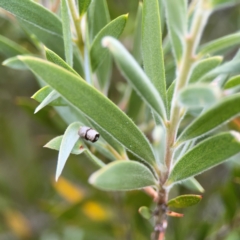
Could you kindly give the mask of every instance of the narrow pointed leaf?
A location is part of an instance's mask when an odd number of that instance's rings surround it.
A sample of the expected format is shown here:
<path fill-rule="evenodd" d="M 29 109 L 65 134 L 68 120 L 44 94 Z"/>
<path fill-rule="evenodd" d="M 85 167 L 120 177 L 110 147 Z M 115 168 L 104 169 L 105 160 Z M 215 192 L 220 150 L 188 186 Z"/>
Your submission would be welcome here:
<path fill-rule="evenodd" d="M 182 56 L 183 51 L 184 47 L 184 39 L 187 29 L 187 1 L 185 0 L 177 0 L 179 1 L 173 0 L 164 0 L 165 7 L 166 11 L 166 17 L 168 30 L 172 46 L 173 51 L 177 64 L 178 64 Z"/>
<path fill-rule="evenodd" d="M 80 16 L 84 15 L 84 14 L 87 10 L 91 2 L 91 0 L 78 0 L 78 2 L 79 12 Z"/>
<path fill-rule="evenodd" d="M 158 0 L 148 0 L 143 2 L 143 10 L 142 35 L 142 50 L 144 69 L 149 78 L 152 82 L 158 91 L 162 99 L 165 106 L 167 105 L 166 94 L 166 87 L 165 74 L 163 54 L 162 43 L 161 20 L 159 7 Z"/>
<path fill-rule="evenodd" d="M 171 109 L 172 105 L 172 101 L 175 87 L 175 79 L 171 84 L 167 90 L 167 114 L 169 120 L 170 117 Z"/>
<path fill-rule="evenodd" d="M 187 195 L 182 195 L 172 199 L 168 201 L 167 206 L 168 204 L 168 207 L 180 208 L 184 208 L 192 206 L 197 204 L 201 201 L 202 197 L 201 195 L 197 195 L 189 194 Z"/>
<path fill-rule="evenodd" d="M 191 74 L 189 81 L 191 83 L 197 82 L 199 79 L 219 65 L 222 61 L 224 59 L 220 56 L 214 56 L 216 57 L 212 57 L 205 59 L 204 59 L 198 62 L 197 63 L 194 67 Z"/>
<path fill-rule="evenodd" d="M 119 41 L 111 37 L 105 37 L 103 40 L 103 46 L 107 47 L 113 55 L 118 67 L 123 75 L 137 92 L 155 113 L 162 117 L 165 121 L 166 117 L 166 113 L 163 102 L 159 94 L 156 89 L 142 69 L 135 60 Z"/>
<path fill-rule="evenodd" d="M 240 75 L 236 75 L 238 76 L 235 76 L 229 79 L 224 86 L 224 89 L 228 89 L 233 88 L 240 85 Z"/>
<path fill-rule="evenodd" d="M 237 33 L 231 34 L 218 39 L 212 41 L 202 46 L 199 51 L 200 51 L 200 55 L 210 54 L 214 54 L 214 53 L 218 52 L 227 48 L 229 48 L 236 45 L 239 45 L 240 41 L 240 34 L 238 31 Z"/>
<path fill-rule="evenodd" d="M 166 184 L 168 186 L 174 183 L 181 181 L 190 177 L 195 176 L 215 166 L 220 164 L 240 152 L 240 134 L 236 132 L 232 131 L 233 132 L 222 133 L 215 136 L 209 138 L 200 143 L 188 152 L 176 163 L 171 172 Z"/>
<path fill-rule="evenodd" d="M 35 100 L 40 103 L 44 101 L 44 99 L 53 91 L 50 86 L 46 86 L 42 88 L 35 93 L 31 98 Z M 55 100 L 54 100 L 50 103 L 47 105 L 54 106 L 67 106 L 66 101 L 65 101 L 61 98 L 60 97 Z"/>
<path fill-rule="evenodd" d="M 63 137 L 64 136 L 60 136 L 56 137 L 51 140 L 46 144 L 45 143 L 44 147 L 55 150 L 59 151 Z M 80 154 L 87 150 L 81 146 L 84 144 L 82 142 L 78 140 L 75 144 L 71 151 L 71 154 L 79 155 Z"/>
<path fill-rule="evenodd" d="M 212 70 L 203 76 L 199 79 L 199 82 L 210 82 L 215 79 L 215 78 L 221 74 L 239 74 L 240 72 L 240 67 L 239 69 L 240 64 L 240 60 L 238 59 L 234 59 L 221 65 Z"/>
<path fill-rule="evenodd" d="M 78 76 L 80 75 L 70 66 L 59 56 L 55 53 L 49 49 L 45 47 L 46 56 L 47 60 L 58 65 L 75 74 Z"/>
<path fill-rule="evenodd" d="M 112 21 L 108 24 L 101 30 L 100 31 L 95 38 L 91 46 L 90 52 L 92 67 L 93 72 L 99 65 L 107 55 L 108 53 L 107 49 L 104 49 L 101 44 L 102 38 L 109 35 L 110 36 L 114 36 L 112 37 L 118 38 L 121 34 L 126 24 L 126 22 L 128 15 L 122 15 Z"/>
<path fill-rule="evenodd" d="M 110 191 L 125 191 L 143 188 L 149 186 L 155 185 L 157 181 L 151 171 L 144 165 L 135 161 L 117 161 L 107 165 L 103 168 L 92 174 L 89 180 L 91 184 L 100 189 Z"/>
<path fill-rule="evenodd" d="M 63 36 L 64 44 L 65 58 L 67 63 L 71 66 L 73 65 L 73 48 L 71 30 L 71 21 L 70 23 L 71 18 L 69 10 L 69 8 L 67 0 L 61 0 L 61 12 L 62 22 Z"/>
<path fill-rule="evenodd" d="M 196 109 L 201 108 L 212 105 L 221 97 L 221 92 L 219 88 L 218 87 L 214 87 L 208 84 L 195 84 L 193 85 L 189 85 L 181 90 L 179 93 L 178 98 L 179 104 L 187 108 L 194 108 Z"/>
<path fill-rule="evenodd" d="M 38 106 L 35 110 L 34 114 L 35 113 L 36 113 L 46 106 L 51 103 L 55 100 L 60 97 L 60 94 L 54 90 L 50 92 Z"/>
<path fill-rule="evenodd" d="M 205 191 L 204 189 L 198 181 L 193 177 L 191 178 L 190 178 L 183 182 L 182 185 L 188 189 L 192 191 L 197 191 L 201 193 L 204 193 Z"/>
<path fill-rule="evenodd" d="M 20 0 L 1 0 L 0 3 L 0 7 L 1 7 L 19 18 L 32 24 L 38 27 L 56 35 L 61 36 L 62 34 L 62 27 L 61 22 L 58 17 L 48 10 L 40 5 L 34 2 L 35 1 L 24 0 L 18 1 Z"/>
<path fill-rule="evenodd" d="M 214 105 L 201 115 L 197 118 L 183 131 L 178 140 L 178 142 L 182 142 L 188 140 L 199 137 L 213 130 L 236 116 L 240 114 L 240 93 L 238 93 L 224 98 Z"/>
<path fill-rule="evenodd" d="M 66 100 L 72 105 L 80 110 L 89 118 L 114 138 L 131 152 L 145 161 L 152 164 L 155 162 L 152 149 L 148 141 L 132 121 L 117 107 L 108 99 L 88 84 L 82 79 L 60 67 L 49 62 L 37 58 L 29 57 L 23 57 L 19 56 L 19 59 L 25 63 L 31 71 L 42 79 L 54 89 Z"/>
<path fill-rule="evenodd" d="M 89 26 L 89 33 L 90 41 L 92 42 L 95 37 L 102 28 L 110 22 L 110 16 L 108 8 L 107 1 L 105 0 L 92 0 L 88 10 L 88 14 L 87 14 Z"/>
<path fill-rule="evenodd" d="M 89 7 L 87 17 L 88 17 L 89 35 L 89 39 L 91 43 L 94 38 L 100 30 L 110 22 L 110 17 L 106 0 L 92 0 L 92 1 Z M 107 53 L 106 56 L 99 65 L 97 69 L 96 68 L 96 73 L 99 85 L 101 88 L 102 92 L 104 92 L 106 96 L 107 94 L 110 83 L 110 80 L 112 72 L 112 60 L 109 53 Z"/>
<path fill-rule="evenodd" d="M 1 53 L 7 57 L 11 57 L 22 54 L 29 54 L 29 52 L 18 44 L 14 42 L 9 39 L 4 37 L 5 36 L 0 35 L 0 53 Z"/>
<path fill-rule="evenodd" d="M 149 208 L 145 206 L 141 206 L 143 207 L 140 207 L 138 211 L 141 215 L 142 217 L 146 219 L 150 219 L 152 216 L 152 214 Z"/>
<path fill-rule="evenodd" d="M 64 134 L 62 139 L 59 151 L 57 167 L 55 180 L 57 181 L 62 172 L 63 169 L 68 158 L 76 143 L 79 138 L 78 131 L 81 126 L 81 124 L 77 122 L 76 122 L 69 125 Z"/>

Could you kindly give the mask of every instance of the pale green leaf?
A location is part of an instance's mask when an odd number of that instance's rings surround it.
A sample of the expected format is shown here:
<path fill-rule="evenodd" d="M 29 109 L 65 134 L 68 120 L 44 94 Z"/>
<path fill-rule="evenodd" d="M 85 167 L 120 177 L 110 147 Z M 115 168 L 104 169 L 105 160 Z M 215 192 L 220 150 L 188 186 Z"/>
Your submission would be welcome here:
<path fill-rule="evenodd" d="M 159 5 L 158 4 L 158 0 L 149 0 L 143 2 L 143 12 L 142 17 L 143 15 L 142 30 L 142 50 L 144 70 L 158 91 L 162 99 L 165 106 L 167 106 L 166 93 L 166 87 L 165 74 L 163 54 L 162 43 L 161 21 Z"/>
<path fill-rule="evenodd" d="M 192 191 L 197 191 L 201 193 L 204 193 L 205 190 L 204 189 L 198 181 L 193 177 L 191 178 L 190 178 L 186 180 L 182 183 L 182 185 Z"/>
<path fill-rule="evenodd" d="M 95 71 L 96 69 L 103 60 L 107 55 L 108 53 L 107 49 L 104 49 L 101 44 L 102 38 L 109 35 L 110 36 L 114 36 L 112 37 L 118 38 L 122 32 L 126 24 L 126 23 L 128 16 L 129 15 L 122 15 L 112 21 L 108 24 L 102 29 L 100 31 L 96 36 L 91 46 L 90 53 L 91 58 L 92 70 Z"/>
<path fill-rule="evenodd" d="M 240 44 L 240 34 L 238 31 L 237 33 L 231 34 L 220 38 L 212 41 L 204 45 L 200 48 L 199 53 L 201 55 L 209 54 L 213 54 L 220 51 L 233 46 L 238 45 Z"/>
<path fill-rule="evenodd" d="M 240 114 L 240 93 L 223 98 L 205 112 L 193 121 L 182 133 L 177 141 L 178 143 L 199 137 L 213 130 L 229 120 Z"/>
<path fill-rule="evenodd" d="M 178 182 L 193 176 L 195 176 L 227 160 L 231 157 L 235 155 L 240 152 L 240 134 L 233 131 L 229 133 L 222 133 L 207 139 L 197 145 L 188 152 L 176 163 L 171 172 L 166 184 L 168 186 L 176 182 Z"/>
<path fill-rule="evenodd" d="M 165 120 L 166 118 L 166 113 L 163 102 L 159 94 L 156 89 L 142 69 L 135 60 L 123 46 L 119 41 L 111 37 L 105 37 L 103 40 L 103 46 L 107 47 L 111 51 L 120 70 L 123 75 L 129 82 L 136 91 L 150 107 L 157 114 Z"/>
<path fill-rule="evenodd" d="M 170 117 L 171 109 L 172 105 L 172 101 L 174 93 L 175 85 L 175 79 L 171 84 L 167 90 L 167 114 L 169 119 Z"/>
<path fill-rule="evenodd" d="M 59 151 L 60 147 L 63 137 L 64 136 L 59 136 L 57 137 L 56 137 L 51 140 L 46 144 L 45 143 L 44 147 L 55 150 Z M 82 142 L 78 140 L 75 144 L 71 151 L 71 154 L 79 155 L 79 154 L 83 153 L 86 149 L 82 147 L 83 145 L 83 143 Z"/>
<path fill-rule="evenodd" d="M 32 24 L 46 31 L 59 36 L 62 36 L 62 27 L 61 22 L 58 17 L 48 10 L 42 6 L 38 4 L 33 1 L 27 0 L 1 0 L 0 3 L 0 7 L 1 7 L 19 18 Z"/>
<path fill-rule="evenodd" d="M 25 21 L 21 21 L 19 18 L 19 20 L 22 26 L 29 35 L 29 37 L 32 37 L 32 35 L 36 36 L 38 40 L 50 49 L 55 53 L 62 58 L 64 58 L 64 47 L 63 38 L 35 26 Z M 83 68 L 81 59 L 77 51 L 75 51 L 74 54 L 74 59 L 73 66 L 76 71 L 82 76 L 84 76 Z"/>
<path fill-rule="evenodd" d="M 134 36 L 133 43 L 133 47 L 132 54 L 138 63 L 141 64 L 142 62 L 142 13 L 143 9 L 142 2 L 139 2 L 137 14 L 135 22 Z"/>
<path fill-rule="evenodd" d="M 43 100 L 38 106 L 35 110 L 34 113 L 36 113 L 46 106 L 54 101 L 60 97 L 60 94 L 54 90 L 50 92 Z"/>
<path fill-rule="evenodd" d="M 229 79 L 224 86 L 224 89 L 228 89 L 233 88 L 240 85 L 240 75 L 236 75 L 238 76 L 235 76 Z"/>
<path fill-rule="evenodd" d="M 87 10 L 91 2 L 91 0 L 78 0 L 78 2 L 79 12 L 80 16 L 84 15 L 84 14 Z"/>
<path fill-rule="evenodd" d="M 192 84 L 194 85 L 189 85 L 181 90 L 177 96 L 179 104 L 184 107 L 189 108 L 194 108 L 196 109 L 201 108 L 212 105 L 221 97 L 221 92 L 219 88 L 218 87 L 214 87 L 208 84 Z"/>
<path fill-rule="evenodd" d="M 197 195 L 190 194 L 186 195 L 181 195 L 168 201 L 167 206 L 168 204 L 168 207 L 180 208 L 184 208 L 192 206 L 197 204 L 201 201 L 202 197 L 201 195 Z"/>
<path fill-rule="evenodd" d="M 123 161 L 116 161 L 107 165 L 90 176 L 89 182 L 96 187 L 103 190 L 112 191 L 125 191 L 144 188 L 145 187 L 155 185 L 157 181 L 151 171 L 144 165 L 138 162 L 134 161 L 127 161 L 121 160 Z"/>
<path fill-rule="evenodd" d="M 69 8 L 67 0 L 61 0 L 61 14 L 62 20 L 63 38 L 64 42 L 65 58 L 67 63 L 72 67 L 73 63 L 73 46 L 72 42 L 71 25 L 71 17 Z"/>
<path fill-rule="evenodd" d="M 148 141 L 135 125 L 130 118 L 129 118 L 109 100 L 95 89 L 88 84 L 82 79 L 60 67 L 51 63 L 37 58 L 29 57 L 23 57 L 19 56 L 19 59 L 25 63 L 33 73 L 37 75 L 54 89 L 66 100 L 72 105 L 80 110 L 89 118 L 125 147 L 131 152 L 145 161 L 154 165 L 155 161 L 152 149 Z"/>
<path fill-rule="evenodd" d="M 90 41 L 92 42 L 95 37 L 99 32 L 102 28 L 110 22 L 110 16 L 108 8 L 107 1 L 105 0 L 92 0 L 88 10 L 88 14 L 89 32 Z"/>
<path fill-rule="evenodd" d="M 13 69 L 20 70 L 24 70 L 28 69 L 24 63 L 17 58 L 19 57 L 12 57 L 10 58 L 5 60 L 2 64 L 2 65 L 7 66 Z"/>
<path fill-rule="evenodd" d="M 0 36 L 0 53 L 7 57 L 12 57 L 18 55 L 25 54 L 29 54 L 30 52 L 22 47 L 18 44 L 5 37 L 1 35 Z"/>
<path fill-rule="evenodd" d="M 240 1 L 238 0 L 211 0 L 210 3 L 212 7 L 213 8 L 217 10 L 222 9 L 228 7 L 232 7 L 238 4 L 240 4 Z"/>
<path fill-rule="evenodd" d="M 142 217 L 146 219 L 150 219 L 153 215 L 148 207 L 144 206 L 143 206 L 141 207 L 140 207 L 138 211 Z"/>
<path fill-rule="evenodd" d="M 221 65 L 212 70 L 203 76 L 199 79 L 199 82 L 210 82 L 222 74 L 226 75 L 227 74 L 239 74 L 240 72 L 240 67 L 239 69 L 240 64 L 240 60 L 238 59 L 234 59 Z"/>
<path fill-rule="evenodd" d="M 166 11 L 166 17 L 168 30 L 172 46 L 173 51 L 177 64 L 178 64 L 182 56 L 184 47 L 184 39 L 186 35 L 187 29 L 187 15 L 188 17 L 187 10 L 187 1 L 185 0 L 164 0 L 165 7 Z"/>
<path fill-rule="evenodd" d="M 199 81 L 199 79 L 209 72 L 215 68 L 222 62 L 223 58 L 220 56 L 214 56 L 216 57 L 212 57 L 198 61 L 196 65 L 195 64 L 191 74 L 189 81 L 191 83 L 193 83 Z"/>
<path fill-rule="evenodd" d="M 63 169 L 68 158 L 76 143 L 79 138 L 78 131 L 80 129 L 81 125 L 80 123 L 76 122 L 69 125 L 64 134 L 62 139 L 59 151 L 57 166 L 56 175 L 55 180 L 57 181 L 62 172 Z"/>
<path fill-rule="evenodd" d="M 75 74 L 78 76 L 80 75 L 70 66 L 59 56 L 55 53 L 49 49 L 45 47 L 46 56 L 47 60 L 58 65 Z"/>

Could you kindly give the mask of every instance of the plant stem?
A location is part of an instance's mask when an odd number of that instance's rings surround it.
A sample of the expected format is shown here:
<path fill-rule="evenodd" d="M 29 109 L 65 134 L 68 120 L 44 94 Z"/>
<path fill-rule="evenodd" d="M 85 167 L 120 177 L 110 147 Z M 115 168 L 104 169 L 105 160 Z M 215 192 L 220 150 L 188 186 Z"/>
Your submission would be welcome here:
<path fill-rule="evenodd" d="M 172 102 L 172 106 L 170 118 L 170 121 L 166 123 L 166 139 L 165 162 L 167 171 L 161 175 L 160 184 L 160 188 L 158 196 L 158 200 L 156 209 L 155 214 L 155 227 L 153 235 L 153 240 L 164 240 L 165 233 L 167 226 L 167 217 L 166 213 L 167 211 L 168 189 L 164 189 L 164 184 L 168 177 L 171 170 L 173 157 L 174 153 L 174 145 L 176 138 L 179 126 L 184 112 L 178 104 L 177 101 L 177 96 L 180 90 L 187 85 L 188 79 L 191 72 L 192 67 L 196 59 L 195 56 L 196 50 L 206 22 L 210 12 L 204 10 L 204 0 L 199 3 L 198 9 L 195 15 L 190 33 L 185 39 L 185 46 L 181 62 L 177 71 L 178 76 L 177 77 L 174 93 Z"/>
<path fill-rule="evenodd" d="M 71 14 L 73 21 L 76 32 L 77 37 L 76 42 L 77 45 L 83 57 L 84 53 L 84 47 L 82 35 L 80 26 L 81 18 L 80 18 L 75 5 L 75 0 L 68 0 L 68 3 Z"/>

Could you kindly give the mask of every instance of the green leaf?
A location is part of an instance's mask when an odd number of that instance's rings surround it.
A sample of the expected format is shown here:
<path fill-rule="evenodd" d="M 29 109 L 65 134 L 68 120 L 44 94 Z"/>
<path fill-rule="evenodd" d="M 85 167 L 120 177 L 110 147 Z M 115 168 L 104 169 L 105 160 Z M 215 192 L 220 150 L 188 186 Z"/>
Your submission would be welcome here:
<path fill-rule="evenodd" d="M 66 100 L 73 106 L 77 108 L 111 136 L 124 146 L 131 152 L 145 161 L 154 165 L 155 161 L 152 149 L 148 141 L 132 121 L 124 113 L 102 94 L 88 84 L 82 79 L 60 67 L 49 62 L 33 57 L 25 57 L 19 56 L 19 59 L 25 63 L 34 74 L 38 76 L 54 89 Z"/>
<path fill-rule="evenodd" d="M 24 54 L 28 54 L 31 52 L 29 52 L 18 44 L 5 37 L 1 35 L 0 36 L 0 53 L 1 53 L 7 57 L 12 57 L 18 55 Z"/>
<path fill-rule="evenodd" d="M 59 36 L 62 36 L 62 27 L 61 22 L 58 17 L 51 12 L 45 8 L 38 4 L 33 1 L 27 0 L 1 0 L 0 3 L 0 7 L 1 7 L 19 18 L 32 24 L 46 31 Z"/>
<path fill-rule="evenodd" d="M 13 69 L 20 70 L 24 70 L 28 69 L 24 63 L 17 58 L 19 57 L 11 57 L 13 58 L 6 59 L 2 64 L 2 65 L 7 66 Z"/>
<path fill-rule="evenodd" d="M 197 63 L 194 67 L 191 74 L 189 81 L 189 83 L 193 83 L 199 81 L 199 79 L 209 72 L 215 68 L 222 62 L 223 58 L 224 57 L 218 56 L 214 56 L 216 57 L 211 57 L 197 62 Z"/>
<path fill-rule="evenodd" d="M 227 7 L 231 7 L 236 5 L 240 3 L 240 1 L 238 0 L 211 0 L 210 2 L 212 3 L 210 3 L 213 9 L 214 7 L 217 10 L 222 9 Z"/>
<path fill-rule="evenodd" d="M 177 65 L 179 64 L 180 59 L 181 59 L 184 47 L 184 40 L 187 30 L 187 15 L 188 17 L 187 10 L 187 1 L 185 0 L 164 0 L 164 2 L 166 10 L 166 17 L 168 30 L 173 50 L 173 53 L 175 57 Z"/>
<path fill-rule="evenodd" d="M 57 166 L 56 174 L 55 179 L 57 181 L 62 172 L 63 169 L 68 158 L 76 143 L 79 138 L 78 131 L 81 126 L 81 124 L 77 122 L 76 122 L 69 125 L 64 134 L 62 139 L 59 151 Z"/>
<path fill-rule="evenodd" d="M 228 89 L 233 88 L 240 85 L 240 75 L 236 75 L 238 76 L 235 76 L 229 79 L 224 86 L 224 89 Z"/>
<path fill-rule="evenodd" d="M 178 100 L 180 105 L 187 108 L 194 108 L 196 109 L 201 108 L 212 105 L 221 97 L 221 92 L 219 88 L 218 87 L 214 87 L 208 84 L 195 84 L 193 85 L 189 85 L 181 90 L 178 95 Z"/>
<path fill-rule="evenodd" d="M 195 191 L 197 191 L 201 193 L 204 193 L 205 190 L 204 189 L 198 181 L 193 177 L 191 178 L 190 178 L 186 180 L 182 183 L 182 185 L 190 190 Z"/>
<path fill-rule="evenodd" d="M 162 44 L 162 40 L 161 23 L 160 11 L 158 3 L 158 0 L 148 0 L 143 2 L 142 39 L 142 50 L 144 70 L 158 91 L 162 99 L 165 106 L 167 106 L 166 93 L 166 85 L 164 64 Z"/>
<path fill-rule="evenodd" d="M 213 130 L 229 120 L 240 114 L 240 93 L 229 96 L 228 96 L 219 101 L 205 112 L 193 121 L 182 133 L 177 141 L 178 143 L 198 137 L 199 137 Z"/>
<path fill-rule="evenodd" d="M 213 54 L 220 51 L 225 49 L 228 48 L 233 47 L 231 46 L 239 45 L 240 39 L 240 34 L 238 31 L 237 33 L 231 34 L 220 38 L 212 41 L 204 45 L 200 48 L 199 53 L 201 55 L 209 54 Z"/>
<path fill-rule="evenodd" d="M 60 97 L 60 94 L 54 90 L 50 92 L 43 100 L 38 106 L 35 110 L 34 114 L 35 112 L 35 114 L 43 108 L 54 101 Z"/>
<path fill-rule="evenodd" d="M 78 0 L 78 2 L 79 12 L 80 16 L 84 15 L 84 14 L 87 10 L 91 2 L 91 0 Z"/>
<path fill-rule="evenodd" d="M 119 41 L 111 37 L 105 37 L 102 44 L 110 50 L 114 57 L 119 69 L 123 75 L 129 82 L 136 91 L 150 107 L 152 109 L 160 116 L 165 120 L 166 118 L 166 114 L 163 102 L 159 94 L 154 86 L 146 75 L 142 69 L 135 60 L 123 46 Z"/>
<path fill-rule="evenodd" d="M 64 47 L 63 38 L 35 26 L 25 21 L 20 21 L 22 20 L 18 19 L 24 29 L 29 35 L 29 37 L 36 36 L 38 40 L 58 55 L 62 58 L 64 58 Z M 76 71 L 82 76 L 84 76 L 83 68 L 82 66 L 82 62 L 77 51 L 75 51 L 74 56 L 73 66 Z"/>
<path fill-rule="evenodd" d="M 59 56 L 55 53 L 49 49 L 45 47 L 45 51 L 47 60 L 51 62 L 56 64 L 56 65 L 60 66 L 73 73 L 77 75 L 78 76 L 80 75 L 70 66 Z"/>
<path fill-rule="evenodd" d="M 108 8 L 107 1 L 105 0 L 92 0 L 88 10 L 88 14 L 89 32 L 90 41 L 92 42 L 92 41 L 101 29 L 110 22 L 110 16 Z"/>
<path fill-rule="evenodd" d="M 87 16 L 88 16 L 89 36 L 90 42 L 91 42 L 99 31 L 110 22 L 110 17 L 106 0 L 92 0 L 91 4 L 90 4 Z M 96 70 L 96 73 L 99 85 L 103 93 L 107 94 L 110 83 L 110 81 L 112 70 L 112 60 L 109 53 L 108 52 L 104 60 L 101 62 Z"/>
<path fill-rule="evenodd" d="M 201 201 L 202 197 L 201 195 L 197 195 L 189 194 L 187 195 L 182 195 L 172 199 L 168 201 L 167 206 L 168 204 L 168 207 L 180 208 L 184 208 L 192 206 L 197 204 Z"/>
<path fill-rule="evenodd" d="M 167 90 L 167 110 L 168 120 L 170 117 L 171 109 L 172 101 L 174 93 L 175 85 L 175 79 L 171 84 Z"/>
<path fill-rule="evenodd" d="M 200 82 L 210 82 L 216 78 L 214 77 L 220 76 L 220 74 L 239 74 L 240 72 L 240 67 L 239 69 L 240 61 L 239 59 L 236 60 L 234 59 L 221 65 L 217 67 L 203 76 L 199 81 Z"/>
<path fill-rule="evenodd" d="M 108 53 L 107 49 L 102 48 L 101 42 L 103 37 L 108 36 L 106 35 L 112 36 L 116 38 L 118 38 L 122 32 L 126 24 L 126 21 L 128 17 L 128 15 L 122 15 L 112 21 L 108 24 L 98 33 L 93 42 L 91 46 L 90 53 L 91 58 L 92 70 L 95 71 L 96 69 L 103 60 L 107 55 Z"/>
<path fill-rule="evenodd" d="M 152 216 L 152 214 L 149 208 L 145 206 L 141 206 L 143 207 L 140 207 L 138 211 L 141 215 L 142 217 L 146 219 L 150 219 Z"/>
<path fill-rule="evenodd" d="M 71 25 L 71 21 L 70 23 L 71 17 L 67 0 L 61 0 L 61 14 L 62 20 L 63 38 L 64 42 L 65 58 L 67 63 L 71 66 L 73 65 L 73 47 L 72 42 Z"/>
<path fill-rule="evenodd" d="M 101 160 L 96 157 L 86 148 L 84 148 L 83 143 L 79 140 L 78 139 L 71 151 L 71 155 L 72 154 L 78 155 L 84 153 L 96 166 L 101 167 L 105 166 L 105 165 Z M 47 143 L 44 147 L 59 151 L 60 149 L 61 144 L 63 137 L 64 136 L 58 136 Z"/>
<path fill-rule="evenodd" d="M 56 137 L 51 140 L 45 145 L 44 146 L 44 147 L 55 150 L 59 151 L 60 147 L 63 137 L 64 136 L 59 136 L 57 137 Z M 71 155 L 72 154 L 78 155 L 82 153 L 87 149 L 83 148 L 82 147 L 83 143 L 82 142 L 78 140 L 75 144 L 71 151 Z"/>
<path fill-rule="evenodd" d="M 142 13 L 143 9 L 142 2 L 139 2 L 137 14 L 135 22 L 134 36 L 133 43 L 133 47 L 132 54 L 138 63 L 141 64 L 142 62 Z"/>
<path fill-rule="evenodd" d="M 125 191 L 144 188 L 145 187 L 155 185 L 157 181 L 151 171 L 144 165 L 135 161 L 127 161 L 121 160 L 123 161 L 117 161 L 109 164 L 104 167 L 91 175 L 89 181 L 91 184 L 100 189 L 108 191 Z"/>
<path fill-rule="evenodd" d="M 217 135 L 209 138 L 200 143 L 193 148 L 188 152 L 176 163 L 171 172 L 166 184 L 168 186 L 174 183 L 181 181 L 190 177 L 195 176 L 215 166 L 220 164 L 240 152 L 240 134 L 236 132 L 232 131 L 231 132 L 223 133 Z"/>

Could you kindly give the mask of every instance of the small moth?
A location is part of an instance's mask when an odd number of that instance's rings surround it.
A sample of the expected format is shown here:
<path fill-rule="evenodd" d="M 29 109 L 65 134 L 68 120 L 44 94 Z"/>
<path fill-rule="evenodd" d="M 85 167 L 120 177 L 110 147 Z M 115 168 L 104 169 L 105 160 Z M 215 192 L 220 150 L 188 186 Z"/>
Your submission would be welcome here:
<path fill-rule="evenodd" d="M 85 126 L 84 126 L 80 128 L 78 132 L 79 136 L 86 139 L 87 140 L 92 142 L 96 142 L 99 139 L 100 135 L 97 131 L 89 127 Z"/>

